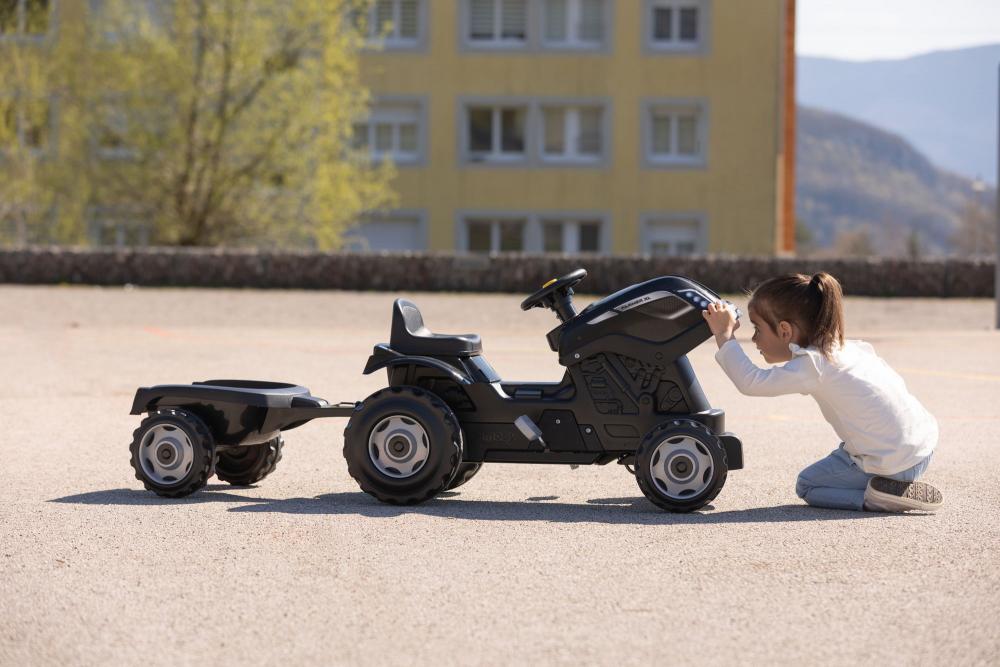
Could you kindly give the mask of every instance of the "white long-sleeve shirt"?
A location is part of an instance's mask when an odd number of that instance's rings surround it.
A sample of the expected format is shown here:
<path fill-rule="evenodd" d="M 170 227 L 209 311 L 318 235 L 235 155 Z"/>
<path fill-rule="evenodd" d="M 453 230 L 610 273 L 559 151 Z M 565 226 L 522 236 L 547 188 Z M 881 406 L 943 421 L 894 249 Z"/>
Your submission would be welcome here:
<path fill-rule="evenodd" d="M 785 364 L 768 369 L 760 369 L 750 360 L 737 342 L 732 338 L 717 351 L 715 358 L 740 391 L 750 396 L 774 396 L 796 393 L 811 395 L 855 462 L 868 474 L 891 475 L 907 469 L 924 460 L 936 447 L 938 436 L 937 421 L 908 390 L 902 378 L 877 355 L 871 345 L 862 341 L 850 340 L 832 353 L 829 360 L 815 347 L 802 348 L 794 344 L 789 345 L 794 357 Z"/>

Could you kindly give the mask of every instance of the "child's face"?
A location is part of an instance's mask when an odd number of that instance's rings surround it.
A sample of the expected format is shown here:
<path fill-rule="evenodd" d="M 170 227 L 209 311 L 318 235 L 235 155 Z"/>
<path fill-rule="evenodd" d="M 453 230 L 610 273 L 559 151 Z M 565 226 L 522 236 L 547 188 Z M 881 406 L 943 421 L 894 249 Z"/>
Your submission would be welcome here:
<path fill-rule="evenodd" d="M 755 310 L 752 304 L 749 308 L 749 318 L 754 328 L 752 339 L 767 363 L 779 363 L 788 361 L 793 357 L 789 347 L 789 343 L 793 341 L 796 326 L 786 321 L 780 321 L 776 332 Z"/>

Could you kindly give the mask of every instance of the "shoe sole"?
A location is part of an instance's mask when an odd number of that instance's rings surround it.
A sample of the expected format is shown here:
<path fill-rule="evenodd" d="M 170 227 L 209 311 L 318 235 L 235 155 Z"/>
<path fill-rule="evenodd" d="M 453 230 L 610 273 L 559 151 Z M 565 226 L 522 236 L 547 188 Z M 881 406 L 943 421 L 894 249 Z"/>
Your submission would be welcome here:
<path fill-rule="evenodd" d="M 940 491 L 931 485 L 923 482 L 904 482 L 881 477 L 875 477 L 870 481 L 868 492 L 873 500 L 903 509 L 914 509 L 932 511 L 939 509 L 943 503 L 943 496 Z"/>

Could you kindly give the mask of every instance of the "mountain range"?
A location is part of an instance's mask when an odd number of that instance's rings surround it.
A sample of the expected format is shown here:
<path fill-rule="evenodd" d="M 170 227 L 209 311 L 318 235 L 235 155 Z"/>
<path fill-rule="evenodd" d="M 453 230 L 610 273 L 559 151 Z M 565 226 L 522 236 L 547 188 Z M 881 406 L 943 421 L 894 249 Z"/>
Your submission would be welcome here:
<path fill-rule="evenodd" d="M 899 254 L 918 249 L 935 254 L 955 252 L 954 236 L 973 205 L 981 207 L 983 216 L 995 204 L 995 193 L 988 183 L 996 180 L 997 140 L 997 64 L 1000 60 L 1000 45 L 929 54 L 897 61 L 850 62 L 808 57 L 799 57 L 796 165 L 796 218 L 806 245 L 824 248 L 841 245 L 838 240 L 861 234 L 876 254 Z"/>
<path fill-rule="evenodd" d="M 796 81 L 798 104 L 846 115 L 900 135 L 938 166 L 970 178 L 981 178 L 992 184 L 997 184 L 997 165 L 998 93 L 1000 89 L 1000 44 L 931 53 L 904 59 L 856 62 L 810 57 L 798 57 Z"/>

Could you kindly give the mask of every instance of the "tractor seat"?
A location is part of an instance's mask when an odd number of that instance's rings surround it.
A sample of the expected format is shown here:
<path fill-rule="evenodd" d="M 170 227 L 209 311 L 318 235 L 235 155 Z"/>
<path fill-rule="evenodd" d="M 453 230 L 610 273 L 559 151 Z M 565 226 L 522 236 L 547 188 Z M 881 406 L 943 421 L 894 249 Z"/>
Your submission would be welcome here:
<path fill-rule="evenodd" d="M 480 336 L 476 334 L 452 335 L 431 333 L 424 324 L 421 313 L 415 304 L 405 299 L 398 299 L 394 301 L 390 345 L 393 350 L 407 355 L 452 356 L 466 357 L 481 354 L 482 350 Z"/>

